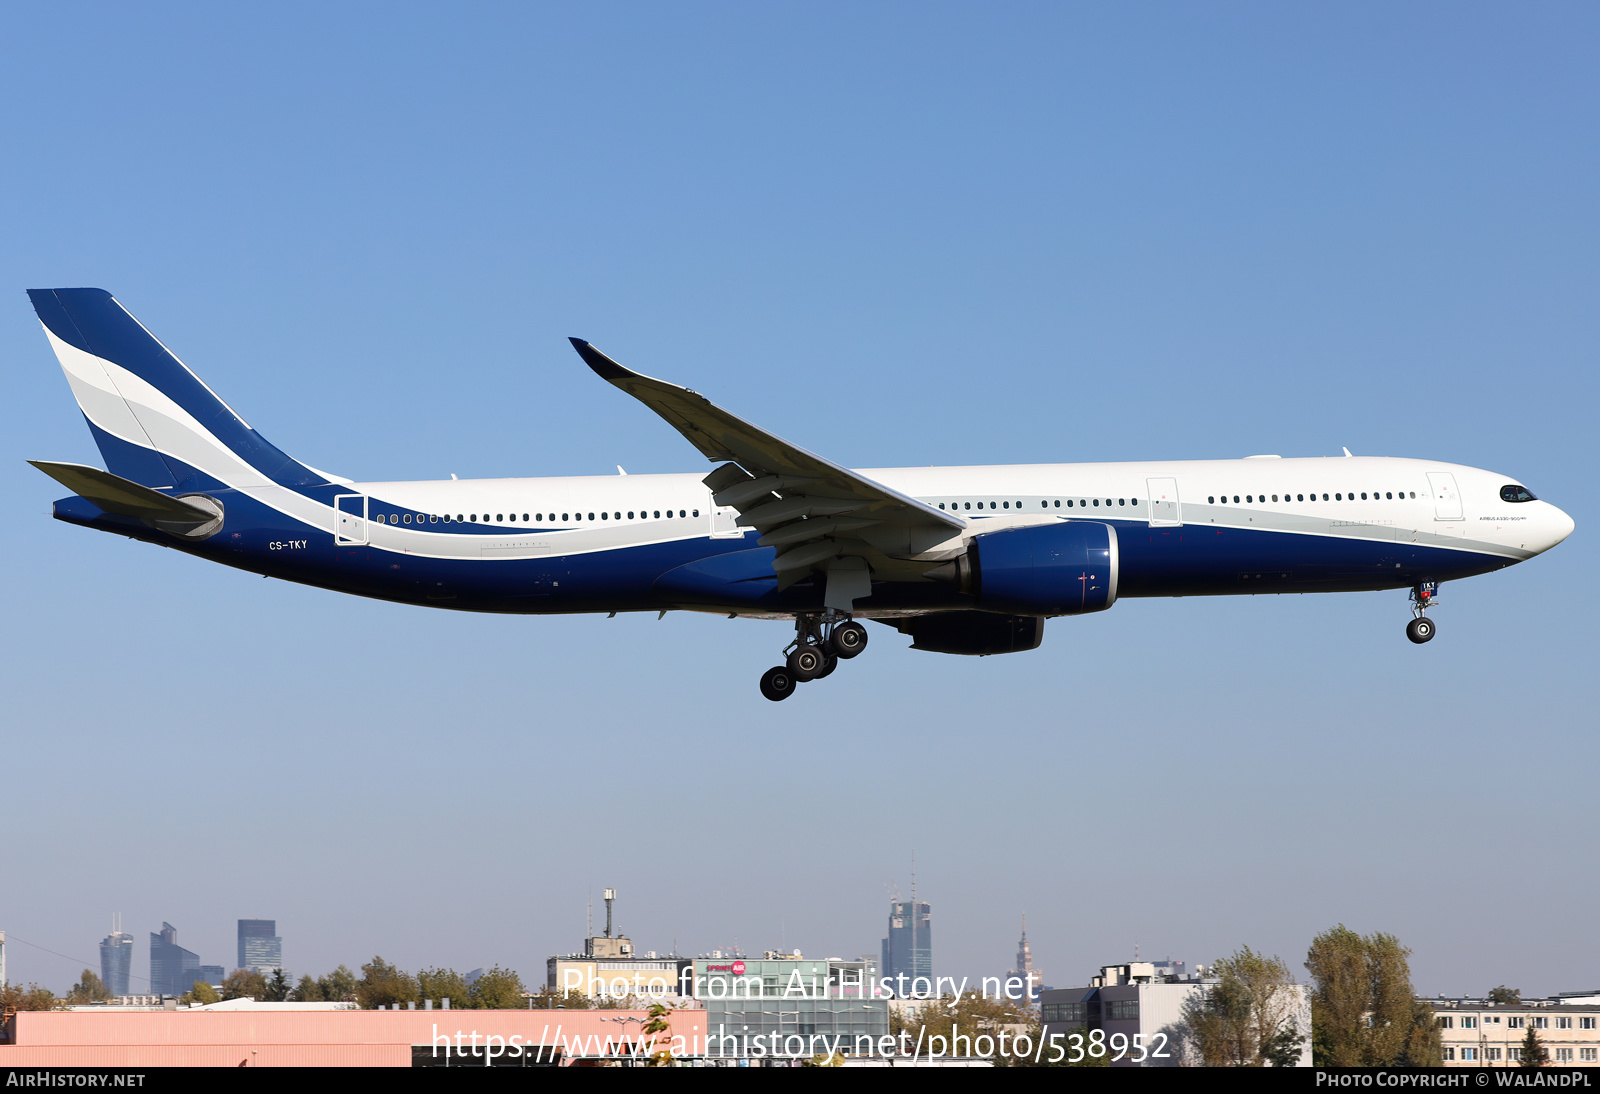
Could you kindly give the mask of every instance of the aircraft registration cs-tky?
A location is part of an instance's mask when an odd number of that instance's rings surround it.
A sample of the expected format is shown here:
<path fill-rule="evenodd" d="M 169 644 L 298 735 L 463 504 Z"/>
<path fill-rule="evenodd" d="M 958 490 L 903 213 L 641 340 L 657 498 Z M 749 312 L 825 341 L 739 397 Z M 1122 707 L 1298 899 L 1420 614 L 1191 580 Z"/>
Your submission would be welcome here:
<path fill-rule="evenodd" d="M 1496 571 L 1548 550 L 1573 532 L 1573 520 L 1508 476 L 1463 466 L 1404 458 L 1250 458 L 1185 462 L 847 469 L 736 417 L 691 390 L 629 371 L 581 339 L 571 343 L 593 372 L 654 410 L 717 467 L 709 473 L 360 483 L 311 468 L 271 445 L 103 289 L 30 290 L 31 300 L 108 468 L 40 461 L 33 464 L 75 493 L 53 505 L 59 520 L 162 545 L 240 569 L 332 590 L 427 607 L 514 614 L 698 611 L 794 622 L 783 663 L 761 676 L 761 693 L 777 701 L 864 651 L 870 619 L 910 635 L 912 648 L 949 654 L 994 655 L 1038 648 L 1047 619 L 1108 610 L 1119 598 L 1410 589 L 1410 641 L 1424 643 L 1435 635 L 1429 610 L 1440 582 Z"/>

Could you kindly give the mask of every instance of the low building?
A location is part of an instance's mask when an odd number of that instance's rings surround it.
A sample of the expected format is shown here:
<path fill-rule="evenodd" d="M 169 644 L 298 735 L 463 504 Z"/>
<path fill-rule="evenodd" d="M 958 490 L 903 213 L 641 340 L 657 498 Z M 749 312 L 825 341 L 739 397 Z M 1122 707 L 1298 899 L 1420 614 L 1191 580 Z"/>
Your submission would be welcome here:
<path fill-rule="evenodd" d="M 1547 1053 L 1547 1062 L 1552 1065 L 1595 1066 L 1600 1059 L 1600 1002 L 1579 1004 L 1567 1002 L 1571 995 L 1506 1004 L 1471 998 L 1426 1000 L 1433 1008 L 1439 1026 L 1445 1067 L 1519 1067 L 1528 1030 L 1532 1029 Z"/>
<path fill-rule="evenodd" d="M 0 1026 L 0 1069 L 71 1067 L 118 1068 L 179 1067 L 356 1066 L 369 1067 L 550 1066 L 645 1063 L 652 1045 L 640 1032 L 650 1016 L 642 1010 L 308 1010 L 294 1004 L 256 1004 L 248 1008 L 145 1010 L 105 1008 L 89 1011 L 19 1012 Z M 666 1044 L 691 1063 L 704 1061 L 707 1049 L 704 1011 L 671 1011 Z"/>
<path fill-rule="evenodd" d="M 1120 1033 L 1124 1047 L 1111 1066 L 1163 1067 L 1181 1065 L 1185 1043 L 1185 1009 L 1191 999 L 1207 990 L 1210 984 L 1199 972 L 1173 972 L 1182 965 L 1134 962 L 1106 967 L 1083 988 L 1051 989 L 1041 993 L 1041 1015 L 1045 1038 L 1060 1034 L 1065 1045 L 1073 1032 L 1082 1032 L 1087 1038 L 1099 1030 L 1108 1044 Z M 1294 985 L 1296 1000 L 1293 1019 L 1304 1037 L 1298 1066 L 1310 1067 L 1310 1001 L 1305 986 Z"/>
<path fill-rule="evenodd" d="M 668 955 L 658 956 L 652 952 L 642 956 L 599 958 L 581 954 L 551 956 L 547 961 L 547 987 L 556 991 L 574 992 L 587 997 L 618 997 L 631 996 L 671 1002 L 681 1001 L 688 995 L 686 987 L 693 964 L 691 959 Z"/>
<path fill-rule="evenodd" d="M 697 958 L 693 963 L 690 990 L 704 1005 L 708 1033 L 719 1050 L 726 1046 L 743 1046 L 747 1041 L 763 1046 L 781 1046 L 784 1053 L 803 1048 L 806 1054 L 837 1053 L 849 1056 L 873 1055 L 880 1040 L 889 1036 L 889 999 L 878 997 L 878 967 L 874 961 L 833 958 L 807 960 L 797 952 L 781 954 L 771 950 L 758 959 L 739 956 Z"/>

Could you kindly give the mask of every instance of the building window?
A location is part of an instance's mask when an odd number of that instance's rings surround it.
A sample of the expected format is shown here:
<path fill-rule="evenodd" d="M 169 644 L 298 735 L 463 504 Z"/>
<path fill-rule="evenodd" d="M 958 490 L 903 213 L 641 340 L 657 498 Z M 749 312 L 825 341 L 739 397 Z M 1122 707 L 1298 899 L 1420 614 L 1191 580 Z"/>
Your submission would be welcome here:
<path fill-rule="evenodd" d="M 1495 1047 L 1490 1047 L 1486 1049 L 1486 1054 L 1485 1058 L 1490 1061 L 1499 1061 L 1501 1058 L 1501 1048 Z"/>
<path fill-rule="evenodd" d="M 1571 1017 L 1556 1017 L 1556 1029 L 1572 1029 L 1572 1021 Z"/>
<path fill-rule="evenodd" d="M 1536 1016 L 1532 1018 L 1533 1025 L 1535 1029 L 1548 1029 L 1548 1018 L 1544 1016 Z"/>
<path fill-rule="evenodd" d="M 1464 1061 L 1472 1061 L 1476 1059 L 1476 1049 L 1472 1047 L 1462 1047 L 1460 1050 L 1460 1059 Z"/>
<path fill-rule="evenodd" d="M 1470 1016 L 1462 1016 L 1460 1019 L 1460 1028 L 1465 1029 L 1477 1028 L 1477 1021 L 1476 1017 Z"/>
<path fill-rule="evenodd" d="M 1454 1020 L 1452 1016 L 1439 1016 L 1437 1020 L 1439 1028 L 1444 1029 L 1451 1029 L 1454 1025 Z"/>
<path fill-rule="evenodd" d="M 1570 1063 L 1573 1059 L 1573 1050 L 1570 1048 L 1556 1048 L 1554 1054 L 1556 1063 Z"/>
<path fill-rule="evenodd" d="M 1579 1029 L 1592 1030 L 1596 1029 L 1596 1017 L 1583 1017 L 1579 1019 Z"/>
<path fill-rule="evenodd" d="M 1525 1018 L 1520 1016 L 1513 1016 L 1506 1019 L 1506 1024 L 1509 1029 L 1519 1029 L 1524 1028 Z"/>
<path fill-rule="evenodd" d="M 1580 1048 L 1580 1062 L 1593 1063 L 1600 1059 L 1600 1051 L 1592 1047 Z"/>

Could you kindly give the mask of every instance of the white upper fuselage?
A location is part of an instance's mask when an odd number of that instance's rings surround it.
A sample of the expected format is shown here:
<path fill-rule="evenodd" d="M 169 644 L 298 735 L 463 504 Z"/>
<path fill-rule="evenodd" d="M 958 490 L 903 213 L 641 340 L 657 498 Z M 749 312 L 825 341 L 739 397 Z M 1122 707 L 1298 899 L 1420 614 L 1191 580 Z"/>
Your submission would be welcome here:
<path fill-rule="evenodd" d="M 1239 460 L 865 469 L 861 474 L 927 504 L 1000 527 L 1020 515 L 1123 522 L 1202 524 L 1286 533 L 1391 539 L 1433 544 L 1520 560 L 1548 549 L 1570 535 L 1574 523 L 1563 511 L 1543 501 L 1506 502 L 1499 492 L 1519 480 L 1488 471 L 1432 461 L 1381 457 L 1296 458 L 1256 457 Z M 371 546 L 433 557 L 484 557 L 482 526 L 503 527 L 509 539 L 496 538 L 495 557 L 584 553 L 685 538 L 739 534 L 735 512 L 717 507 L 697 474 L 679 474 L 353 483 L 347 488 L 368 498 Z M 1162 480 L 1171 480 L 1177 490 L 1173 509 L 1152 510 L 1152 495 L 1162 494 Z M 389 523 L 389 514 L 423 514 L 427 524 Z M 449 534 L 456 521 L 477 525 L 478 534 Z"/>

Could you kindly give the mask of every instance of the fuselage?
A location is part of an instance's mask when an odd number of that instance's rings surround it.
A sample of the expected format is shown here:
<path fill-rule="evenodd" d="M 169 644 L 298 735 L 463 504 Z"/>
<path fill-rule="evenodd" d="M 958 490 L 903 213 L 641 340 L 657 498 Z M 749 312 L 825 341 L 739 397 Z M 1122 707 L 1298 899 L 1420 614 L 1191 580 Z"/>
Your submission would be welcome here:
<path fill-rule="evenodd" d="M 717 506 L 698 474 L 335 483 L 313 487 L 209 485 L 227 514 L 221 531 L 193 544 L 68 501 L 57 507 L 62 518 L 152 539 L 232 566 L 344 592 L 442 608 L 531 614 L 685 609 L 769 615 L 814 609 L 821 591 L 810 581 L 778 590 L 770 580 L 773 549 L 756 546 L 756 531 L 739 527 L 737 512 Z M 1301 458 L 1254 457 L 1244 460 L 864 469 L 861 474 L 972 523 L 973 532 L 1050 518 L 1112 525 L 1121 552 L 1118 598 L 1392 589 L 1463 578 L 1512 565 L 1552 547 L 1573 531 L 1570 517 L 1544 500 L 1506 500 L 1522 488 L 1512 477 L 1463 466 L 1411 459 L 1363 457 Z M 963 594 L 936 581 L 882 582 L 855 609 L 865 616 L 963 608 Z"/>

